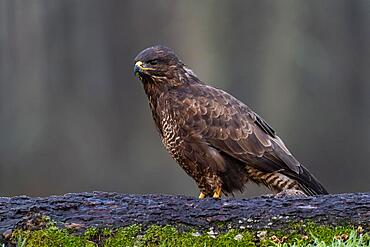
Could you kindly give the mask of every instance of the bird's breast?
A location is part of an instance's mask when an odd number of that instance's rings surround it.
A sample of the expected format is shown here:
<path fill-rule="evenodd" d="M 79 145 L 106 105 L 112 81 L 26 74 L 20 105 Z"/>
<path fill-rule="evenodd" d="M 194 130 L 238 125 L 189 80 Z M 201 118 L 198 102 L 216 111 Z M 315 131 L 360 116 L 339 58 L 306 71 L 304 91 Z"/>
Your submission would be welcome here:
<path fill-rule="evenodd" d="M 163 111 L 161 115 L 160 122 L 160 128 L 162 137 L 162 141 L 164 145 L 168 151 L 175 160 L 181 159 L 180 155 L 181 145 L 183 141 L 180 135 L 180 126 L 178 126 L 177 121 L 170 115 L 173 115 L 164 111 Z"/>

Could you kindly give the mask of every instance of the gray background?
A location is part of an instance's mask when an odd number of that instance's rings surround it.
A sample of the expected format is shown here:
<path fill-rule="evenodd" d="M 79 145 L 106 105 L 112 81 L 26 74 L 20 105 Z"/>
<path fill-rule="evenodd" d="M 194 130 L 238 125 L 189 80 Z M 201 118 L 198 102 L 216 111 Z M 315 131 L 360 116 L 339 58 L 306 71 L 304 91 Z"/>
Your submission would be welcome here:
<path fill-rule="evenodd" d="M 193 182 L 166 153 L 155 130 L 141 83 L 133 76 L 133 59 L 138 52 L 151 45 L 160 44 L 172 47 L 189 67 L 204 81 L 226 90 L 246 103 L 266 119 L 276 130 L 296 157 L 314 173 L 330 192 L 369 191 L 370 185 L 370 5 L 370 1 L 323 1 L 319 0 L 301 1 L 181 1 L 33 0 L 0 0 L 0 195 L 46 195 L 70 192 L 100 190 L 130 193 L 165 193 L 198 196 L 197 188 Z M 243 196 L 253 196 L 267 191 L 256 186 L 249 186 Z"/>

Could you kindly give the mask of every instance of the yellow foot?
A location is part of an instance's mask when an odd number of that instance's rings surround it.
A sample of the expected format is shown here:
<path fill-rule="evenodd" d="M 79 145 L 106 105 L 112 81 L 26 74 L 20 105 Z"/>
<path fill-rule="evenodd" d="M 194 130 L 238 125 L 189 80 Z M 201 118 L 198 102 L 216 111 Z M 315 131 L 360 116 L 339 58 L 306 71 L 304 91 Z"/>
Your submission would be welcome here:
<path fill-rule="evenodd" d="M 205 198 L 206 195 L 202 192 L 201 192 L 198 198 L 201 199 Z"/>
<path fill-rule="evenodd" d="M 222 187 L 217 187 L 213 195 L 213 198 L 216 199 L 221 199 L 221 193 L 222 195 L 221 188 Z"/>

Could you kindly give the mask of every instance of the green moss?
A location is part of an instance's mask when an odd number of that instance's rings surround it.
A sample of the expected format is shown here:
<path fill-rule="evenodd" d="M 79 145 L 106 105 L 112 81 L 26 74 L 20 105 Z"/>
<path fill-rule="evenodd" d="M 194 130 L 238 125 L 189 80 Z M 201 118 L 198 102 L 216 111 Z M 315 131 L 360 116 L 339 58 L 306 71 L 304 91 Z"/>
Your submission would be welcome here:
<path fill-rule="evenodd" d="M 19 246 L 36 246 L 40 247 L 59 246 L 95 246 L 94 243 L 89 243 L 91 242 L 85 240 L 81 237 L 72 235 L 65 229 L 59 229 L 53 226 L 42 230 L 37 230 L 33 231 L 27 230 L 26 231 L 16 230 L 13 234 L 13 239 L 17 241 Z"/>
<path fill-rule="evenodd" d="M 254 246 L 254 239 L 253 235 L 249 232 L 239 232 L 235 230 L 230 230 L 223 233 L 219 233 L 212 229 L 206 232 L 200 233 L 194 230 L 190 231 L 182 232 L 171 226 L 166 226 L 162 227 L 158 226 L 150 226 L 137 244 L 140 246 Z"/>
<path fill-rule="evenodd" d="M 139 241 L 141 237 L 140 233 L 142 229 L 139 225 L 134 225 L 127 227 L 118 229 L 114 231 L 111 231 L 109 235 L 106 235 L 107 239 L 103 242 L 103 246 L 113 246 L 111 247 L 120 246 L 134 246 Z"/>
<path fill-rule="evenodd" d="M 268 237 L 263 238 L 261 241 L 261 246 L 344 246 L 370 246 L 370 237 L 368 233 L 363 234 L 361 227 L 356 229 L 352 226 L 336 226 L 338 227 L 318 225 L 312 222 L 307 222 L 305 223 L 294 223 L 291 227 L 283 231 L 273 231 L 268 233 Z M 356 240 L 360 240 L 362 245 L 360 245 L 357 243 L 353 245 L 345 245 L 351 237 Z"/>
<path fill-rule="evenodd" d="M 12 241 L 23 247 L 28 246 L 33 247 L 74 246 L 104 246 L 108 247 L 129 246 L 283 246 L 363 246 L 370 246 L 370 236 L 366 233 L 360 234 L 361 230 L 350 227 L 341 227 L 319 226 L 314 223 L 305 223 L 293 224 L 290 228 L 283 231 L 276 231 L 267 229 L 258 231 L 251 231 L 243 229 L 218 229 L 211 228 L 202 232 L 190 229 L 181 231 L 174 227 L 170 226 L 159 226 L 153 225 L 146 229 L 138 225 L 133 225 L 128 227 L 116 229 L 102 229 L 92 228 L 88 229 L 82 234 L 78 235 L 66 229 L 60 229 L 53 225 L 48 226 L 44 229 L 34 230 L 15 230 L 12 235 Z"/>

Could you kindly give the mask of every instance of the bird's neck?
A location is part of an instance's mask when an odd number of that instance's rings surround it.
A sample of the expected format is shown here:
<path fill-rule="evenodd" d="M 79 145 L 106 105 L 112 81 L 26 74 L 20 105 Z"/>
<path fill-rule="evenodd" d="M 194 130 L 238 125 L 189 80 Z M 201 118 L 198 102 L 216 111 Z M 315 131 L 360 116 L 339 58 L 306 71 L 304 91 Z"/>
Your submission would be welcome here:
<path fill-rule="evenodd" d="M 144 90 L 149 100 L 151 108 L 155 107 L 155 106 L 157 103 L 158 99 L 163 91 L 162 87 L 165 87 L 163 86 L 158 84 L 152 83 L 144 83 L 143 86 L 144 86 Z"/>
<path fill-rule="evenodd" d="M 146 94 L 149 100 L 152 111 L 156 107 L 158 100 L 160 96 L 172 90 L 182 90 L 191 86 L 195 84 L 205 84 L 199 80 L 194 74 L 183 73 L 183 76 L 177 76 L 170 78 L 142 78 L 143 86 Z"/>
<path fill-rule="evenodd" d="M 149 104 L 151 110 L 152 116 L 158 131 L 159 131 L 160 135 L 163 136 L 160 126 L 161 121 L 159 111 L 160 113 L 160 109 L 158 107 L 158 103 L 160 100 L 161 94 L 162 96 L 164 91 L 161 90 L 168 90 L 160 88 L 163 87 L 152 83 L 145 83 L 143 84 L 145 92 L 148 98 Z"/>

